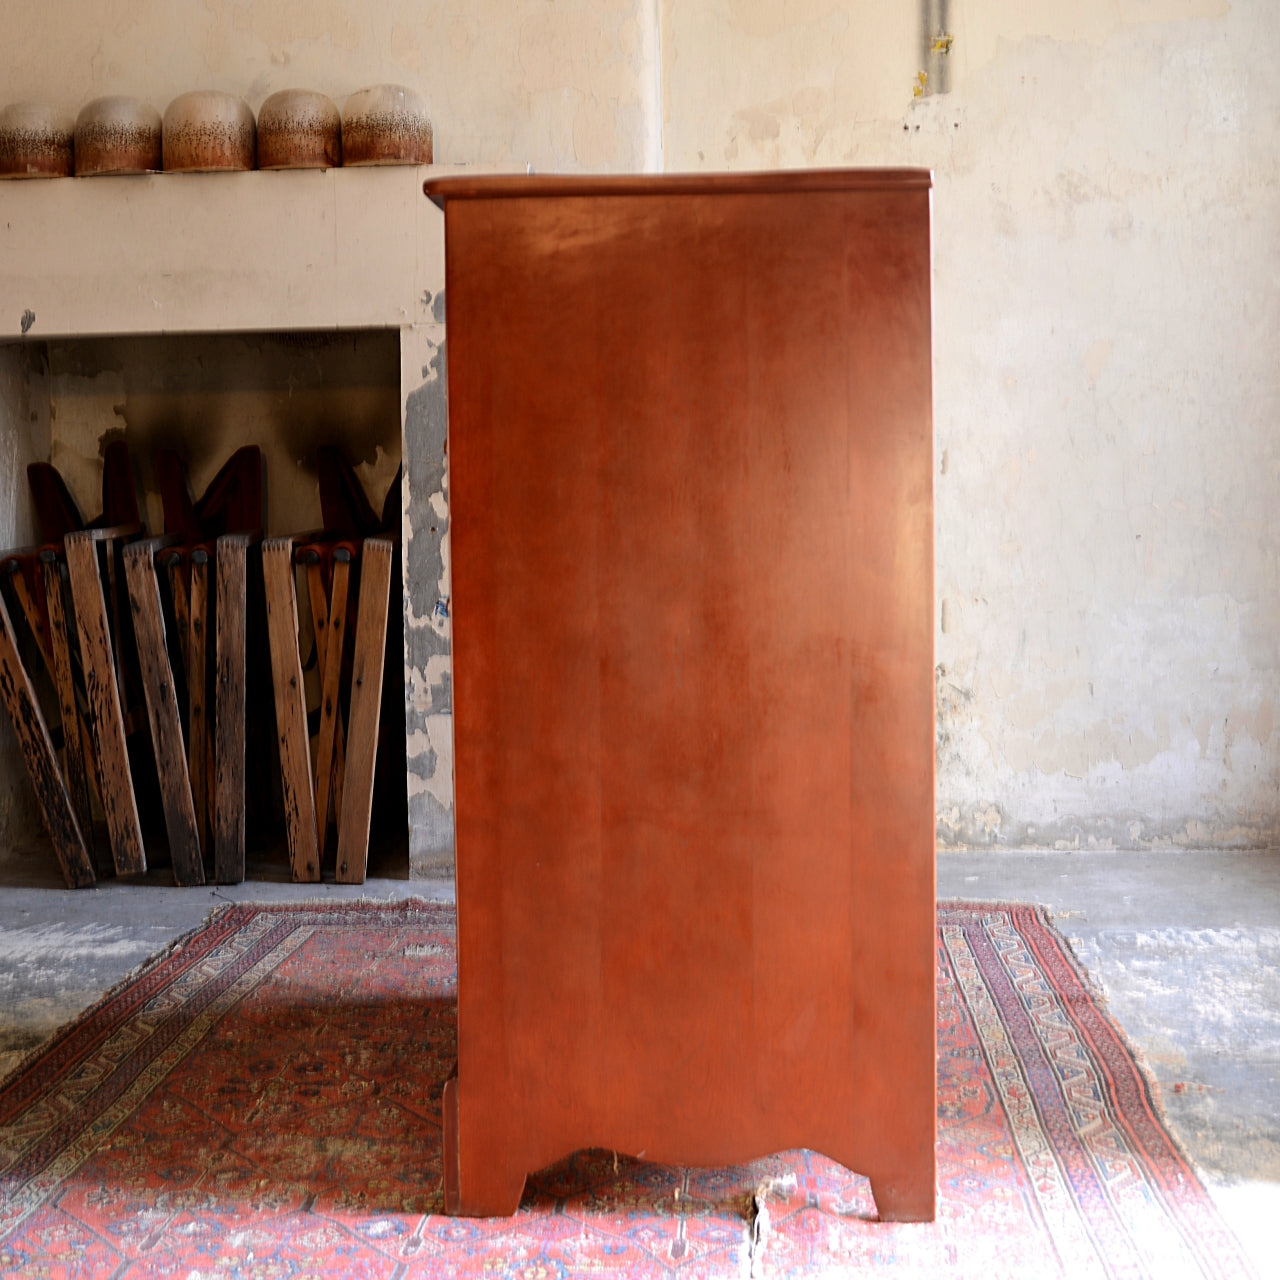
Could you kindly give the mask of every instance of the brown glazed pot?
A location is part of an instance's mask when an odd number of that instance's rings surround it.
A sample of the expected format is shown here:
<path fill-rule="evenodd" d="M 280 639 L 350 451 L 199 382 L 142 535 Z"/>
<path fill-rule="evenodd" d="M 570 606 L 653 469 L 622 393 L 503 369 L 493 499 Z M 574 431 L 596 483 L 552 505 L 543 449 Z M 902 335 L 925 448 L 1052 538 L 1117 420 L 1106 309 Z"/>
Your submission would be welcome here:
<path fill-rule="evenodd" d="M 325 95 L 310 90 L 288 89 L 273 94 L 264 101 L 258 112 L 257 129 L 257 156 L 259 169 L 335 168 L 343 163 L 341 119 L 335 104 Z"/>
<path fill-rule="evenodd" d="M 397 85 L 378 85 L 359 91 L 348 98 L 343 111 L 342 126 L 344 165 L 357 166 L 408 164 L 431 164 L 433 157 L 433 129 L 422 98 L 413 90 Z"/>
<path fill-rule="evenodd" d="M 162 166 L 162 122 L 159 112 L 149 104 L 132 97 L 112 96 L 97 99 L 86 105 L 80 112 L 75 124 L 75 169 L 77 176 L 144 173 L 159 171 Z"/>
<path fill-rule="evenodd" d="M 74 127 L 70 119 L 57 109 L 46 104 L 23 102 L 9 105 L 0 110 L 0 178 L 42 178 L 68 176 L 74 172 Z"/>
<path fill-rule="evenodd" d="M 246 103 L 230 94 L 217 91 L 194 91 L 179 96 L 170 103 L 165 112 L 163 126 L 163 164 L 165 171 L 206 172 L 251 170 L 255 168 L 256 146 L 254 115 Z"/>

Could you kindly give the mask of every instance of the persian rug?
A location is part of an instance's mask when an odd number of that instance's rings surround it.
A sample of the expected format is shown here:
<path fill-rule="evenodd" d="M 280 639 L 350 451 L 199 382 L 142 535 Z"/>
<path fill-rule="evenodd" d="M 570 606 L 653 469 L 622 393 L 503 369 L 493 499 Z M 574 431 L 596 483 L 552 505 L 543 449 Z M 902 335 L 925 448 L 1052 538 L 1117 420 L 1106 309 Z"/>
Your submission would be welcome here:
<path fill-rule="evenodd" d="M 1060 938 L 1037 907 L 945 903 L 938 909 L 939 1215 L 932 1225 L 878 1224 L 866 1180 L 812 1152 L 791 1151 L 725 1170 L 660 1167 L 604 1151 L 585 1151 L 530 1177 L 521 1210 L 509 1221 L 442 1217 L 440 1098 L 456 1047 L 453 908 L 411 901 L 393 905 L 230 906 L 143 969 L 41 1049 L 0 1088 L 0 1275 L 55 1277 L 476 1277 L 545 1280 L 575 1276 L 720 1277 L 840 1275 L 867 1268 L 916 1277 L 1214 1277 L 1249 1275 L 1238 1246 L 1162 1122 L 1149 1083 Z"/>

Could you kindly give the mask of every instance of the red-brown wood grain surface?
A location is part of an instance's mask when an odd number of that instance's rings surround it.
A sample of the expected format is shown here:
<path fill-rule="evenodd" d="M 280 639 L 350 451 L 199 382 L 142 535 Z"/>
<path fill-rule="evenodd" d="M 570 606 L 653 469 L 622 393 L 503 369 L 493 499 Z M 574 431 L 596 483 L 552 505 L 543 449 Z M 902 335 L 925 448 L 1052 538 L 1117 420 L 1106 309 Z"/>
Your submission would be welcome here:
<path fill-rule="evenodd" d="M 471 1215 L 513 1211 L 526 1174 L 580 1147 L 599 1146 L 672 1163 L 716 1165 L 804 1145 L 870 1176 L 882 1218 L 931 1218 L 935 1167 L 933 555 L 929 174 L 857 172 L 706 179 L 444 179 L 426 189 L 445 208 L 456 745 L 459 1050 L 446 1178 L 450 1209 Z"/>

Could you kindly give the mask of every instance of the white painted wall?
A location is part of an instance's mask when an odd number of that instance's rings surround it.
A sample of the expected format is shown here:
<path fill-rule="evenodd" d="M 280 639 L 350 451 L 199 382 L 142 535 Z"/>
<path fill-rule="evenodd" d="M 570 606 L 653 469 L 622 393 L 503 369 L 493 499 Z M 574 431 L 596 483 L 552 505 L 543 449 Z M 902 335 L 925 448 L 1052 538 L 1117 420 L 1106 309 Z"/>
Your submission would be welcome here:
<path fill-rule="evenodd" d="M 0 97 L 55 94 L 72 109 L 99 92 L 141 92 L 156 102 L 202 84 L 242 91 L 252 104 L 289 83 L 317 87 L 336 96 L 382 78 L 413 83 L 433 106 L 440 160 L 571 170 L 921 164 L 935 168 L 939 733 L 939 837 L 945 845 L 1257 846 L 1280 843 L 1277 695 L 1277 369 L 1280 86 L 1269 61 L 1280 36 L 1280 10 L 1262 0 L 950 1 L 946 32 L 922 33 L 916 7 L 824 0 L 639 0 L 590 5 L 469 3 L 465 8 L 365 0 L 73 4 L 46 12 L 0 0 L 9 41 L 0 51 Z M 946 55 L 925 55 L 926 34 L 952 36 Z"/>
<path fill-rule="evenodd" d="M 340 108 L 348 95 L 367 85 L 394 81 L 423 93 L 435 125 L 435 158 L 440 163 L 464 162 L 509 167 L 633 170 L 653 165 L 657 151 L 654 0 L 470 0 L 463 4 L 416 0 L 67 0 L 43 7 L 19 0 L 0 0 L 0 95 L 9 100 L 32 98 L 64 104 L 73 115 L 89 99 L 114 92 L 146 97 L 162 112 L 172 97 L 195 88 L 218 88 L 244 97 L 255 111 L 270 93 L 289 87 L 313 88 L 331 96 Z"/>
<path fill-rule="evenodd" d="M 665 153 L 670 168 L 907 163 L 935 168 L 937 531 L 939 614 L 939 838 L 944 845 L 1261 846 L 1280 842 L 1276 703 L 1280 597 L 1277 515 L 1280 297 L 1280 93 L 1270 60 L 1280 34 L 1280 10 L 1262 0 L 1057 0 L 1043 4 L 952 0 L 949 94 L 915 96 L 922 38 L 902 6 L 739 0 L 665 0 L 663 29 Z"/>

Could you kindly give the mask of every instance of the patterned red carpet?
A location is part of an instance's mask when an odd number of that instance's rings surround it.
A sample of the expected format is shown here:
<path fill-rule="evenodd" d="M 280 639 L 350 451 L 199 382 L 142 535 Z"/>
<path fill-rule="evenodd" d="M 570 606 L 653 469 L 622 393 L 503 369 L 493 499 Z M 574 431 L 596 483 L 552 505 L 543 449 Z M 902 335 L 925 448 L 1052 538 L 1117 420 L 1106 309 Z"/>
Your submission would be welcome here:
<path fill-rule="evenodd" d="M 866 1181 L 814 1154 L 794 1151 L 728 1170 L 674 1170 L 600 1152 L 583 1153 L 531 1178 L 522 1209 L 512 1220 L 472 1221 L 441 1217 L 439 1099 L 455 1046 L 452 908 L 411 902 L 394 906 L 230 907 L 67 1029 L 0 1089 L 0 1275 L 55 1277 L 356 1277 L 779 1276 L 836 1275 L 872 1266 L 909 1277 L 1168 1277 L 1248 1275 L 1237 1246 L 1165 1129 L 1129 1050 L 1082 980 L 1062 940 L 1034 907 L 945 903 L 939 910 L 939 1221 L 924 1227 L 877 1224 Z"/>

